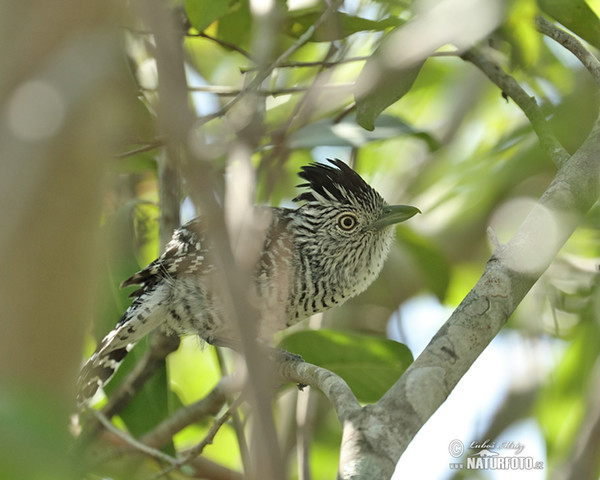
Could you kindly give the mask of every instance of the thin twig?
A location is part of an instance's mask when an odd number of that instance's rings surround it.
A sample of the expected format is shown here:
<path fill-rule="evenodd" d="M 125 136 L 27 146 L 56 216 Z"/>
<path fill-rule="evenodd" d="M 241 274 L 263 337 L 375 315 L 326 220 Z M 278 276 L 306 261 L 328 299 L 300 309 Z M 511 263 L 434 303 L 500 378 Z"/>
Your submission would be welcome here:
<path fill-rule="evenodd" d="M 284 52 L 272 63 L 258 73 L 254 79 L 249 82 L 248 86 L 225 105 L 215 113 L 204 116 L 198 119 L 198 127 L 213 119 L 221 117 L 225 114 L 236 104 L 240 101 L 247 92 L 255 91 L 260 84 L 277 68 L 286 62 L 289 57 L 308 42 L 315 32 L 341 4 L 344 0 L 336 0 L 330 4 L 328 8 L 324 11 L 316 22 L 312 25 Z"/>
<path fill-rule="evenodd" d="M 114 154 L 112 158 L 120 159 L 132 156 L 136 154 L 145 152 L 153 150 L 164 145 L 165 141 L 163 140 L 155 140 L 157 141 L 151 142 L 131 150 L 125 152 Z"/>
<path fill-rule="evenodd" d="M 525 114 L 529 120 L 539 140 L 541 146 L 559 168 L 571 157 L 553 133 L 542 111 L 536 101 L 534 97 L 529 96 L 514 78 L 503 71 L 501 67 L 478 49 L 470 49 L 459 55 L 463 60 L 471 62 L 477 67 L 494 83 L 502 90 L 503 94 L 511 98 Z"/>
<path fill-rule="evenodd" d="M 124 441 L 130 446 L 152 457 L 165 462 L 171 465 L 175 465 L 179 462 L 177 459 L 158 450 L 140 442 L 125 432 L 119 429 L 112 424 L 108 418 L 99 411 L 91 408 L 90 410 L 96 418 L 104 427 L 104 428 Z"/>
<path fill-rule="evenodd" d="M 174 470 L 178 469 L 192 461 L 196 456 L 200 455 L 206 446 L 212 443 L 216 434 L 223 425 L 231 416 L 234 410 L 243 402 L 242 395 L 235 400 L 224 414 L 215 421 L 202 441 L 187 451 L 185 457 L 160 472 L 151 478 L 151 480 L 157 480 Z"/>
<path fill-rule="evenodd" d="M 227 49 L 238 52 L 251 61 L 255 63 L 255 60 L 251 54 L 247 51 L 240 47 L 232 43 L 213 37 L 209 35 L 204 32 L 201 32 L 197 34 L 193 33 L 189 33 L 185 36 L 192 37 L 201 37 L 210 40 Z"/>
<path fill-rule="evenodd" d="M 242 94 L 244 90 L 226 86 L 204 85 L 192 86 L 188 87 L 188 91 L 193 92 L 204 92 L 214 94 L 220 96 L 234 96 Z M 254 92 L 260 96 L 276 96 L 290 94 L 296 94 L 303 93 L 311 89 L 314 86 L 308 86 L 284 87 L 283 88 L 268 90 L 270 89 L 260 89 Z M 338 91 L 342 89 L 352 90 L 354 87 L 354 83 L 347 82 L 349 83 L 343 83 L 319 85 L 318 88 L 323 89 L 330 89 Z M 157 91 L 158 89 L 142 87 L 142 91 L 153 92 Z"/>
<path fill-rule="evenodd" d="M 209 35 L 204 32 L 195 33 L 189 32 L 184 32 L 184 36 L 189 37 L 201 37 L 210 40 L 227 49 L 238 52 L 250 60 L 254 62 L 255 61 L 252 56 L 249 52 L 234 44 L 217 38 Z M 152 31 L 148 30 L 137 29 L 132 27 L 126 26 L 120 26 L 120 28 L 126 30 L 132 34 L 138 35 L 149 36 L 153 36 L 156 34 Z"/>
<path fill-rule="evenodd" d="M 278 69 L 287 68 L 301 68 L 314 67 L 331 68 L 336 67 L 343 64 L 355 62 L 365 61 L 371 57 L 368 56 L 359 56 L 355 57 L 349 57 L 334 61 L 311 61 L 307 62 L 297 61 L 289 61 L 282 64 L 277 67 Z M 246 73 L 256 71 L 258 67 L 252 67 L 250 68 L 241 68 L 240 71 L 242 73 Z"/>
<path fill-rule="evenodd" d="M 352 102 L 352 103 L 348 105 L 338 114 L 334 117 L 332 123 L 335 124 L 339 123 L 348 115 L 353 112 L 356 108 L 356 102 Z"/>
<path fill-rule="evenodd" d="M 192 404 L 177 410 L 175 413 L 155 427 L 149 432 L 143 435 L 140 440 L 145 444 L 154 447 L 159 448 L 167 444 L 176 433 L 191 424 L 209 415 L 215 415 L 221 410 L 227 399 L 227 397 L 240 390 L 241 387 L 236 379 L 232 377 L 222 377 L 215 387 L 203 398 Z"/>
<path fill-rule="evenodd" d="M 600 87 L 600 61 L 589 51 L 585 47 L 579 40 L 572 35 L 557 27 L 551 22 L 540 16 L 536 16 L 536 25 L 539 32 L 554 40 L 575 55 L 589 72 L 592 76 L 598 87 Z"/>

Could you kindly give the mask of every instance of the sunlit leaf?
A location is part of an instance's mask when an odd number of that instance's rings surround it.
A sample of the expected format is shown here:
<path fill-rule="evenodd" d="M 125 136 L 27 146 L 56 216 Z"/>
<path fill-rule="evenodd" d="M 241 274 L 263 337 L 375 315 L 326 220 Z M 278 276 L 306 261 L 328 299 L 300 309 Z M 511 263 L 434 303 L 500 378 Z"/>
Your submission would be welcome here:
<path fill-rule="evenodd" d="M 285 337 L 280 344 L 281 348 L 300 355 L 308 362 L 330 370 L 343 378 L 348 384 L 359 400 L 366 403 L 375 402 L 391 387 L 413 360 L 411 352 L 405 345 L 384 338 L 354 333 L 329 330 L 297 332 Z"/>
<path fill-rule="evenodd" d="M 319 42 L 339 40 L 361 31 L 380 31 L 400 25 L 404 22 L 396 17 L 390 17 L 377 21 L 350 15 L 340 12 L 333 12 L 326 20 L 314 33 L 310 40 Z M 323 12 L 319 11 L 312 11 L 310 12 L 291 14 L 286 27 L 287 33 L 295 37 L 299 37 L 303 34 L 321 17 Z"/>
<path fill-rule="evenodd" d="M 375 119 L 388 107 L 400 99 L 409 92 L 424 63 L 420 61 L 418 64 L 394 70 L 389 69 L 375 56 L 366 63 L 357 80 L 355 97 L 357 108 L 356 118 L 359 125 L 370 131 L 375 128 Z"/>
<path fill-rule="evenodd" d="M 185 7 L 186 13 L 191 23 L 197 30 L 202 31 L 212 23 L 217 20 L 228 12 L 230 5 L 234 0 L 185 0 Z"/>
<path fill-rule="evenodd" d="M 428 288 L 437 296 L 440 301 L 444 301 L 450 280 L 450 264 L 440 249 L 433 244 L 430 240 L 409 229 L 403 229 L 397 228 L 397 234 L 398 240 L 409 253 L 418 266 Z"/>
<path fill-rule="evenodd" d="M 249 6 L 246 0 L 233 5 L 231 11 L 221 17 L 218 26 L 217 35 L 219 39 L 244 47 L 249 41 L 252 31 L 252 23 L 253 21 Z"/>
<path fill-rule="evenodd" d="M 309 124 L 288 136 L 287 143 L 290 148 L 313 148 L 319 146 L 344 146 L 359 147 L 373 141 L 395 138 L 405 135 L 412 135 L 421 138 L 429 145 L 432 150 L 436 149 L 438 145 L 435 139 L 426 132 L 416 130 L 406 123 L 394 117 L 387 115 L 381 115 L 375 119 L 372 131 L 366 131 L 358 125 L 351 119 L 345 119 L 341 122 L 335 123 L 328 119 Z"/>
<path fill-rule="evenodd" d="M 513 2 L 510 7 L 505 25 L 502 30 L 513 47 L 511 58 L 512 62 L 518 65 L 534 66 L 538 61 L 542 39 L 535 27 L 535 17 L 538 13 L 537 6 L 535 0 L 518 0 Z"/>
<path fill-rule="evenodd" d="M 538 0 L 541 9 L 546 13 L 597 48 L 600 48 L 600 20 L 594 11 L 588 5 L 585 0 Z"/>

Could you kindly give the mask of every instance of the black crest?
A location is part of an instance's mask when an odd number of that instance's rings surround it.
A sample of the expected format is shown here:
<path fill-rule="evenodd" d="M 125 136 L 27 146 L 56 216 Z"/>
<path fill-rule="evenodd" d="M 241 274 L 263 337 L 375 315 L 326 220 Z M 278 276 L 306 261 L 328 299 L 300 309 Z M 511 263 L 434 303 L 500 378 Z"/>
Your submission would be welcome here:
<path fill-rule="evenodd" d="M 301 201 L 316 202 L 315 193 L 322 197 L 337 201 L 344 204 L 353 203 L 357 201 L 372 202 L 376 199 L 380 198 L 378 193 L 371 187 L 353 170 L 346 164 L 338 159 L 327 159 L 334 167 L 329 165 L 316 163 L 302 167 L 298 175 L 309 183 L 298 184 L 298 187 L 309 187 L 311 191 L 304 192 L 293 199 L 295 202 Z"/>

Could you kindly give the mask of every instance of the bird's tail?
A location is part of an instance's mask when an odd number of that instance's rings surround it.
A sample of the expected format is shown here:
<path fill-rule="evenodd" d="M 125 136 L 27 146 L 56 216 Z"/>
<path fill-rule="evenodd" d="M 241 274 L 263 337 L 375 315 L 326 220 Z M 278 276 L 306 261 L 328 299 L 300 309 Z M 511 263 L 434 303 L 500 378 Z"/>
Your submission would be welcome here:
<path fill-rule="evenodd" d="M 140 307 L 145 300 L 139 297 L 125 313 L 115 328 L 101 341 L 96 350 L 81 369 L 77 383 L 77 401 L 80 406 L 88 402 L 100 388 L 104 386 L 112 377 L 120 366 L 125 357 L 138 341 L 157 327 L 160 322 L 160 315 L 156 308 Z"/>
<path fill-rule="evenodd" d="M 119 367 L 127 354 L 133 347 L 136 343 L 129 340 L 125 342 L 119 340 L 119 332 L 121 326 L 116 326 L 102 341 L 96 350 L 84 365 L 80 372 L 77 384 L 77 401 L 79 405 L 83 405 L 91 399 L 99 389 L 105 385 L 112 377 Z"/>

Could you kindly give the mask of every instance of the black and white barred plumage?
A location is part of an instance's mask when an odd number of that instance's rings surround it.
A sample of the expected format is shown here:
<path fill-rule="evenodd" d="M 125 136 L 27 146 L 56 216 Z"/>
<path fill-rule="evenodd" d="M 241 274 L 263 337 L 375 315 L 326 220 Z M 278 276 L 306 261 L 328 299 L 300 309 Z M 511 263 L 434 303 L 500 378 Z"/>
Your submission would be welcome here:
<path fill-rule="evenodd" d="M 329 160 L 332 165 L 314 164 L 303 167 L 299 176 L 307 182 L 298 186 L 308 189 L 293 200 L 302 203 L 298 209 L 268 208 L 271 219 L 255 274 L 254 291 L 249 293 L 259 312 L 258 335 L 265 338 L 277 330 L 288 327 L 309 316 L 340 304 L 365 290 L 380 273 L 394 237 L 392 225 L 410 218 L 419 211 L 415 207 L 387 205 L 381 196 L 347 165 L 337 160 Z M 223 315 L 222 299 L 215 285 L 215 268 L 210 259 L 211 249 L 199 217 L 176 230 L 164 253 L 145 268 L 123 282 L 121 286 L 140 285 L 131 295 L 135 299 L 115 327 L 103 340 L 82 369 L 79 380 L 79 402 L 87 400 L 108 381 L 135 343 L 157 327 L 179 335 L 194 334 L 214 345 L 231 345 L 236 343 L 235 330 Z"/>

